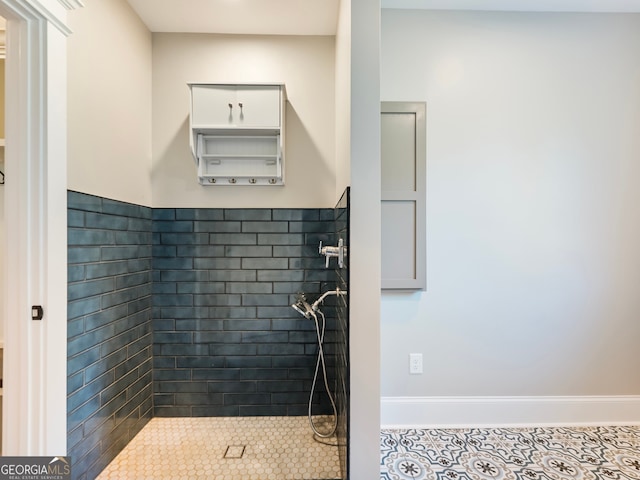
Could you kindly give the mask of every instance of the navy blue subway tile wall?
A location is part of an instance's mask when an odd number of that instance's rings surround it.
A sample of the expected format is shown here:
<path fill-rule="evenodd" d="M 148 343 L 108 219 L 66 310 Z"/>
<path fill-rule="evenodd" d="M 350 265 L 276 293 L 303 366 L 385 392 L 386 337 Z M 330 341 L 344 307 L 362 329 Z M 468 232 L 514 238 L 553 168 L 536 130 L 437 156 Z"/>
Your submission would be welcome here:
<path fill-rule="evenodd" d="M 333 209 L 153 209 L 75 192 L 68 192 L 68 451 L 72 457 L 75 480 L 93 479 L 153 416 L 306 415 L 317 354 L 315 325 L 290 307 L 299 292 L 305 292 L 311 302 L 338 284 L 347 289 L 345 273 L 326 267 L 318 251 L 318 243 L 336 244 L 336 225 L 344 235 L 344 212 L 335 216 Z M 347 371 L 346 344 L 346 298 L 329 297 L 321 309 L 328 315 L 325 349 L 332 388 L 338 393 L 342 432 L 346 432 Z M 317 382 L 313 413 L 332 413 L 322 382 Z"/>
<path fill-rule="evenodd" d="M 72 461 L 73 478 L 78 480 L 93 479 L 152 417 L 152 333 L 151 329 L 152 281 L 151 209 L 75 192 L 68 192 L 68 278 L 67 445 Z"/>
<path fill-rule="evenodd" d="M 318 255 L 318 242 L 331 243 L 335 240 L 334 209 L 153 209 L 153 252 L 154 412 L 155 416 L 206 416 L 305 415 L 317 353 L 315 325 L 290 307 L 298 292 L 305 292 L 312 301 L 326 289 L 335 289 L 336 276 L 333 268 L 325 269 L 324 258 Z M 328 304 L 323 308 L 328 315 L 327 352 L 335 351 L 335 306 Z M 330 404 L 320 384 L 314 399 L 314 413 L 330 413 Z M 335 377 L 335 361 L 330 366 L 330 373 Z"/>

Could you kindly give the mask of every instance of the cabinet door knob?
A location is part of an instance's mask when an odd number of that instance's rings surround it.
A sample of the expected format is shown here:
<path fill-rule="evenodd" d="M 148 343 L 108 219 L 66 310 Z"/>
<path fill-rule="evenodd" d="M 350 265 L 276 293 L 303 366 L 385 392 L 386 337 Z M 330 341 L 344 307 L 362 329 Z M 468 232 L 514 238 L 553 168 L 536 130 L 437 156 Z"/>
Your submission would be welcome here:
<path fill-rule="evenodd" d="M 228 105 L 230 109 L 230 111 L 233 107 L 232 103 L 229 103 Z"/>

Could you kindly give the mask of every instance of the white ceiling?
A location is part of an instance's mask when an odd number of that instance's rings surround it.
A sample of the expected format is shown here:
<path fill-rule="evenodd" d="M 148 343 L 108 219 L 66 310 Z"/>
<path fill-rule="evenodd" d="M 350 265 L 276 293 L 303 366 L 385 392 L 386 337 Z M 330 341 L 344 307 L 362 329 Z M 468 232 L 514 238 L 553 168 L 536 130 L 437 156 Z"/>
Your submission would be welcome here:
<path fill-rule="evenodd" d="M 204 33 L 244 34 L 313 35 L 335 35 L 340 0 L 127 0 L 151 32 L 181 32 Z"/>
<path fill-rule="evenodd" d="M 382 8 L 424 9 L 445 10 L 473 10 L 506 11 L 553 12 L 607 12 L 614 13 L 618 12 L 631 13 L 640 12 L 640 0 L 381 0 Z"/>
<path fill-rule="evenodd" d="M 176 32 L 242 34 L 317 35 L 335 35 L 340 0 L 127 0 L 151 32 Z M 640 0 L 380 0 L 383 8 L 519 11 L 582 12 L 640 12 Z"/>

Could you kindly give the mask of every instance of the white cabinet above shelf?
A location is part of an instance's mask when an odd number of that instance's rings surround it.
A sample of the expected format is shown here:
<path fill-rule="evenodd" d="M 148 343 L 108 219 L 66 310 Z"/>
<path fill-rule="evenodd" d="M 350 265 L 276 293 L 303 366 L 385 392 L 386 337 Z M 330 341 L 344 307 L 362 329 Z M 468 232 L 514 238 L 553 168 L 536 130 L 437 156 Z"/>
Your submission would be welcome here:
<path fill-rule="evenodd" d="M 191 97 L 190 132 L 190 147 L 198 169 L 198 180 L 203 185 L 284 185 L 284 135 L 286 94 L 284 84 L 263 84 L 259 85 L 190 83 Z"/>

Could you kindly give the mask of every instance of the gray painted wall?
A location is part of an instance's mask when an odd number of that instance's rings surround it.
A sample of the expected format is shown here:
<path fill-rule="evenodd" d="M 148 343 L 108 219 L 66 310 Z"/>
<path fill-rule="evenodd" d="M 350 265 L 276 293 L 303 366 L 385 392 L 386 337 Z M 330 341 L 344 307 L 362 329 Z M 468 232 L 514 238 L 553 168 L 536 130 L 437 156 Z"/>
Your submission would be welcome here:
<path fill-rule="evenodd" d="M 445 12 L 382 10 L 382 100 L 427 101 L 427 292 L 410 294 L 382 294 L 382 396 L 452 396 L 640 395 L 640 349 L 636 348 L 640 332 L 640 194 L 637 183 L 640 172 L 640 15 Z M 408 375 L 408 353 L 423 352 L 425 374 Z"/>

